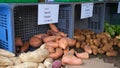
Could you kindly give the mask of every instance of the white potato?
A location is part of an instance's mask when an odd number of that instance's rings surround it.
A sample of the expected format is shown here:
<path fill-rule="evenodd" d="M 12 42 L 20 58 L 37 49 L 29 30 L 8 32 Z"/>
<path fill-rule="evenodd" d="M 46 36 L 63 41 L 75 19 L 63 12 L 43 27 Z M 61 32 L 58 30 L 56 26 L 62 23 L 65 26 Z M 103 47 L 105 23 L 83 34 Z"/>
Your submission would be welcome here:
<path fill-rule="evenodd" d="M 39 64 L 38 68 L 46 68 L 44 64 L 43 63 L 39 63 Z"/>
<path fill-rule="evenodd" d="M 48 68 L 52 68 L 53 59 L 51 58 L 47 58 L 44 62 L 45 67 Z"/>

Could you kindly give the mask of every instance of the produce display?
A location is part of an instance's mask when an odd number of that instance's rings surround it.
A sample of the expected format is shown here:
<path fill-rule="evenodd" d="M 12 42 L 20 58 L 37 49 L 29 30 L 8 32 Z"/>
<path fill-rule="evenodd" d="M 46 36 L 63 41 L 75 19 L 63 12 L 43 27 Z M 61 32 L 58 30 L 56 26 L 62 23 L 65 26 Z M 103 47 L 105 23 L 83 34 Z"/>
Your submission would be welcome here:
<path fill-rule="evenodd" d="M 76 39 L 77 42 L 76 47 L 76 48 L 81 49 L 82 49 L 90 54 L 92 53 L 93 55 L 102 54 L 106 54 L 108 56 L 117 56 L 118 53 L 117 52 L 114 48 L 117 47 L 119 47 L 120 40 L 117 38 L 113 37 L 112 38 L 110 34 L 106 32 L 98 33 L 94 33 L 93 31 L 84 29 L 83 30 L 77 29 L 75 30 L 74 39 Z"/>
<path fill-rule="evenodd" d="M 61 68 L 65 66 L 66 65 L 79 65 L 83 64 L 83 60 L 89 59 L 89 55 L 91 54 L 95 55 L 100 54 L 104 54 L 108 56 L 117 56 L 118 53 L 117 52 L 114 48 L 115 47 L 120 47 L 120 41 L 118 38 L 112 37 L 111 36 L 109 33 L 105 32 L 99 33 L 97 34 L 90 30 L 84 29 L 75 29 L 74 38 L 74 40 L 66 36 L 68 35 L 60 31 L 59 30 L 54 24 L 49 24 L 50 28 L 46 33 L 38 34 L 33 36 L 27 41 L 21 41 L 23 40 L 19 37 L 17 37 L 15 38 L 16 54 L 12 53 L 2 49 L 0 49 L 0 67 L 5 68 Z M 29 51 L 29 47 L 35 48 L 35 50 L 31 51 Z M 81 51 L 77 51 L 76 48 L 80 50 L 83 50 Z"/>

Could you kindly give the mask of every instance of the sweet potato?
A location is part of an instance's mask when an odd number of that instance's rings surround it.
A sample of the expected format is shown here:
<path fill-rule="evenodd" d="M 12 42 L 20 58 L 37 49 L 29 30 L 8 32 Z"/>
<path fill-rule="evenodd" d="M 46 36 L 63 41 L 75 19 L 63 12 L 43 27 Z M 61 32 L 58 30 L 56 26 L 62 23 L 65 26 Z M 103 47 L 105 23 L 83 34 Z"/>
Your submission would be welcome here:
<path fill-rule="evenodd" d="M 52 68 L 61 68 L 62 63 L 61 62 L 60 60 L 55 60 L 52 64 Z"/>
<path fill-rule="evenodd" d="M 112 47 L 113 46 L 109 44 L 105 44 L 102 49 L 102 50 L 106 52 L 107 51 L 109 51 Z"/>
<path fill-rule="evenodd" d="M 49 58 L 56 59 L 60 58 L 63 54 L 63 50 L 60 48 L 56 48 L 56 52 L 54 53 L 50 53 L 48 56 Z"/>
<path fill-rule="evenodd" d="M 105 53 L 107 54 L 105 55 L 110 56 L 117 56 L 118 52 L 117 54 L 117 51 L 110 51 Z"/>
<path fill-rule="evenodd" d="M 49 24 L 49 25 L 52 31 L 53 30 L 55 32 L 59 32 L 59 29 L 53 24 Z"/>
<path fill-rule="evenodd" d="M 49 36 L 46 34 L 36 34 L 38 35 L 34 35 L 34 37 L 38 37 L 38 38 L 43 40 L 46 36 L 47 37 Z"/>
<path fill-rule="evenodd" d="M 69 52 L 69 48 L 68 46 L 65 50 L 64 48 L 64 55 L 68 53 Z"/>
<path fill-rule="evenodd" d="M 29 48 L 29 42 L 25 42 L 21 48 L 21 52 L 26 52 Z"/>
<path fill-rule="evenodd" d="M 31 37 L 29 41 L 30 46 L 34 47 L 38 47 L 42 44 L 42 40 L 37 37 Z"/>
<path fill-rule="evenodd" d="M 83 59 L 89 59 L 89 54 L 87 52 L 79 53 L 75 52 L 75 54 L 78 58 Z"/>
<path fill-rule="evenodd" d="M 46 43 L 47 42 L 52 42 L 50 41 L 55 42 L 57 40 L 61 39 L 63 37 L 59 36 L 50 36 L 46 37 L 42 40 Z"/>
<path fill-rule="evenodd" d="M 120 42 L 118 42 L 117 46 L 120 47 Z"/>
<path fill-rule="evenodd" d="M 73 55 L 74 54 L 74 50 L 72 48 L 69 52 L 62 57 L 62 65 L 68 64 L 69 65 L 78 65 L 82 64 L 82 60 L 78 58 Z"/>
<path fill-rule="evenodd" d="M 99 46 L 100 46 L 101 42 L 100 43 L 100 39 L 95 39 L 93 40 L 94 44 L 94 45 Z"/>
<path fill-rule="evenodd" d="M 67 42 L 68 40 L 68 45 L 71 46 L 75 46 L 76 42 L 76 41 L 77 40 L 66 37 Z"/>
<path fill-rule="evenodd" d="M 60 45 L 56 42 L 48 42 L 44 44 L 48 45 L 46 46 L 50 46 L 54 48 L 58 48 L 58 45 Z"/>
<path fill-rule="evenodd" d="M 68 46 L 69 45 L 67 39 L 65 38 L 61 38 L 63 39 L 60 39 L 58 43 L 59 43 L 59 47 L 63 49 L 66 49 Z"/>
<path fill-rule="evenodd" d="M 67 37 L 67 34 L 66 34 L 62 32 L 58 32 L 59 35 L 63 37 Z"/>
<path fill-rule="evenodd" d="M 101 48 L 99 48 L 98 51 L 98 53 L 103 54 L 106 52 Z"/>
<path fill-rule="evenodd" d="M 92 48 L 91 50 L 90 46 L 86 45 L 84 47 L 84 51 L 90 54 L 92 53 Z"/>
<path fill-rule="evenodd" d="M 18 46 L 22 46 L 23 44 L 22 39 L 20 37 L 16 37 L 15 40 L 15 45 Z"/>
<path fill-rule="evenodd" d="M 55 52 L 55 48 L 54 48 L 50 46 L 46 45 L 45 47 L 49 52 L 50 53 L 54 53 Z"/>

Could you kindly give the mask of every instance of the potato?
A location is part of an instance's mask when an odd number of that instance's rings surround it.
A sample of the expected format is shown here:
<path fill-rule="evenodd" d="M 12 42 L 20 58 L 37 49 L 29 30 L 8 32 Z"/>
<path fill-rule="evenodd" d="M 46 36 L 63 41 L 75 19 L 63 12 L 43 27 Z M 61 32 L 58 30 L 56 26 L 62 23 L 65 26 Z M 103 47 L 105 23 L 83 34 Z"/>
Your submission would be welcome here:
<path fill-rule="evenodd" d="M 0 49 L 0 55 L 2 55 L 8 57 L 14 57 L 15 55 L 15 54 L 6 50 Z"/>
<path fill-rule="evenodd" d="M 105 38 L 101 40 L 102 44 L 104 44 L 108 43 L 108 39 L 106 38 Z"/>
<path fill-rule="evenodd" d="M 7 57 L 0 55 L 0 67 L 6 66 L 10 66 L 13 65 L 13 62 Z"/>
<path fill-rule="evenodd" d="M 120 47 L 120 42 L 118 42 L 117 46 Z"/>
<path fill-rule="evenodd" d="M 94 39 L 93 41 L 96 46 L 100 46 L 101 44 L 100 39 Z"/>
<path fill-rule="evenodd" d="M 38 64 L 34 62 L 26 62 L 13 66 L 13 68 L 38 68 Z"/>
<path fill-rule="evenodd" d="M 90 54 L 92 53 L 92 50 L 90 46 L 86 45 L 82 48 L 84 48 L 84 51 Z"/>
<path fill-rule="evenodd" d="M 62 63 L 61 62 L 60 60 L 55 60 L 52 64 L 52 68 L 61 68 Z"/>
<path fill-rule="evenodd" d="M 44 64 L 43 63 L 39 63 L 39 64 L 38 68 L 46 68 Z"/>
<path fill-rule="evenodd" d="M 31 37 L 29 41 L 30 46 L 34 47 L 38 47 L 42 44 L 42 40 L 37 37 Z"/>
<path fill-rule="evenodd" d="M 84 35 L 80 35 L 78 36 L 74 36 L 74 38 L 78 41 L 84 41 L 85 40 L 85 36 Z"/>
<path fill-rule="evenodd" d="M 46 36 L 47 37 L 49 36 L 46 34 L 36 34 L 38 35 L 34 35 L 34 37 L 38 37 L 38 38 L 43 40 Z"/>
<path fill-rule="evenodd" d="M 50 52 L 48 53 L 54 53 L 55 52 L 55 48 L 54 48 L 50 46 L 46 45 L 45 48 L 46 49 Z"/>
<path fill-rule="evenodd" d="M 98 51 L 98 53 L 102 54 L 106 52 L 101 48 L 99 48 Z"/>
<path fill-rule="evenodd" d="M 116 46 L 118 44 L 119 40 L 120 39 L 114 38 L 113 41 L 114 41 L 113 44 L 114 45 Z"/>
<path fill-rule="evenodd" d="M 76 48 L 80 48 L 81 46 L 80 47 L 80 42 L 77 42 L 76 44 Z"/>
<path fill-rule="evenodd" d="M 118 52 L 117 54 L 117 51 L 110 51 L 105 53 L 107 54 L 105 55 L 110 56 L 117 56 Z"/>
<path fill-rule="evenodd" d="M 109 44 L 105 44 L 102 49 L 102 50 L 106 52 L 107 51 L 109 51 L 112 47 L 113 46 Z"/>
<path fill-rule="evenodd" d="M 98 53 L 98 49 L 92 49 L 93 55 L 97 55 Z"/>
<path fill-rule="evenodd" d="M 46 58 L 44 62 L 45 67 L 48 68 L 52 68 L 53 59 L 51 58 Z"/>
<path fill-rule="evenodd" d="M 29 42 L 25 42 L 21 48 L 20 51 L 22 52 L 26 52 L 29 48 Z"/>
<path fill-rule="evenodd" d="M 20 37 L 16 37 L 15 40 L 15 45 L 18 46 L 22 46 L 23 44 L 22 39 Z"/>

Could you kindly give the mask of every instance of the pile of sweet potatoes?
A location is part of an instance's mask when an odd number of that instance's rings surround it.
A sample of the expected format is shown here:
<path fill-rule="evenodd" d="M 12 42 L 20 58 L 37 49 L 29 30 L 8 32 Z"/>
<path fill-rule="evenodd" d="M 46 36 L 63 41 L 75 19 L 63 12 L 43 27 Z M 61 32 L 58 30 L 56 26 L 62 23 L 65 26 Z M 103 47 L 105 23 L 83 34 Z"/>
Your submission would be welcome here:
<path fill-rule="evenodd" d="M 98 33 L 97 34 L 90 30 L 82 29 L 84 30 L 76 29 L 74 35 L 74 40 L 75 38 L 77 42 L 76 47 L 76 48 L 80 49 L 84 49 L 85 46 L 89 46 L 87 47 L 91 48 L 92 52 L 92 54 L 96 55 L 99 54 L 106 54 L 108 56 L 117 56 L 118 52 L 117 54 L 117 51 L 115 51 L 114 47 L 120 47 L 120 40 L 116 38 L 113 38 L 107 33 L 106 32 Z"/>

